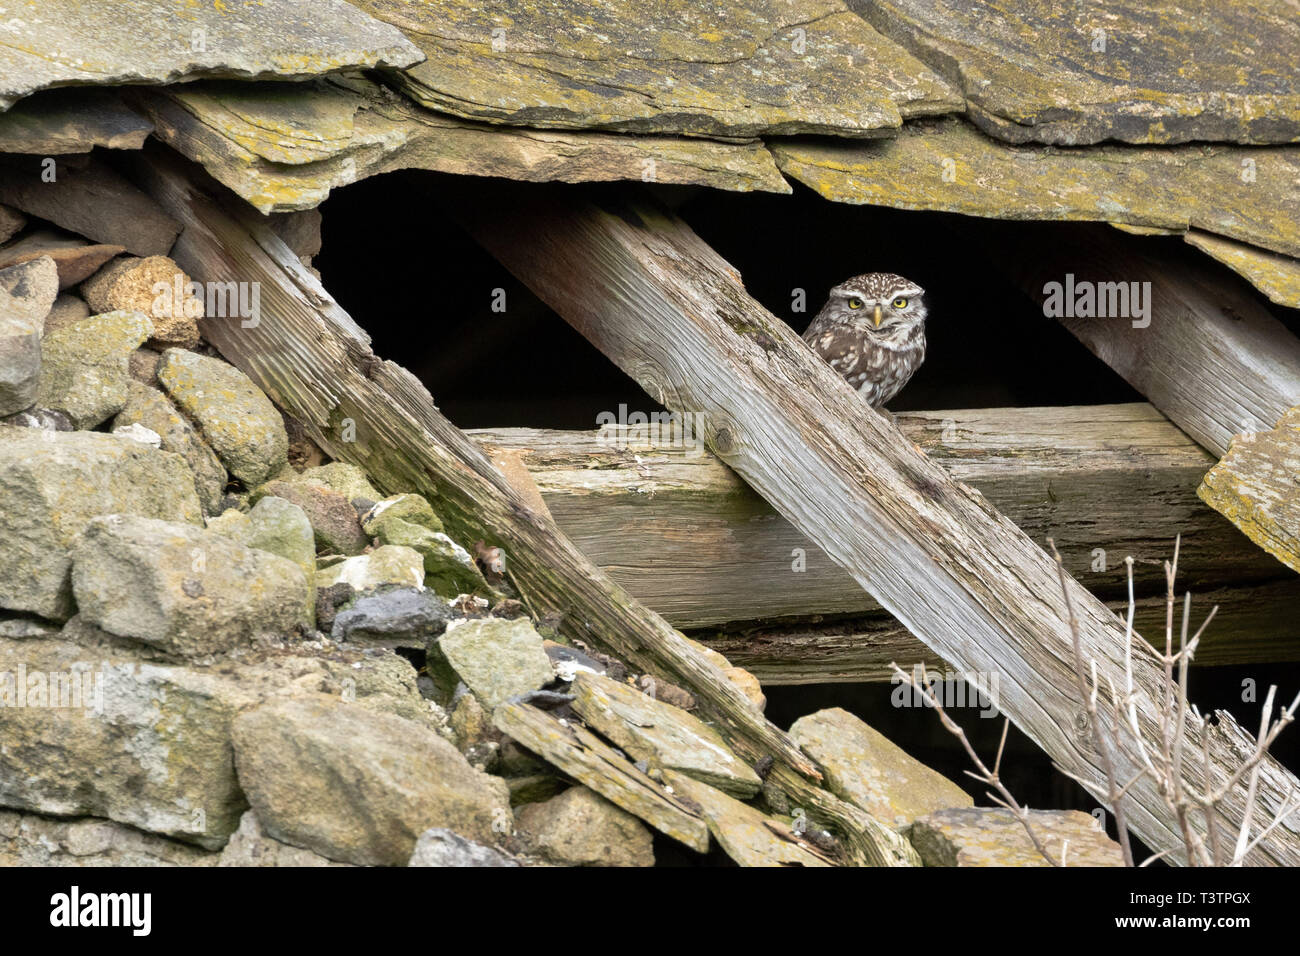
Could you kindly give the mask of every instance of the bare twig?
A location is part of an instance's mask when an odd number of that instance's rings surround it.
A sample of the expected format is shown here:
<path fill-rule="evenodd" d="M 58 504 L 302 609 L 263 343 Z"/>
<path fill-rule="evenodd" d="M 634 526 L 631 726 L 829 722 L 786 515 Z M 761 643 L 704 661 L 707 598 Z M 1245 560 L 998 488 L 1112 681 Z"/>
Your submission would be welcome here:
<path fill-rule="evenodd" d="M 992 802 L 1010 811 L 1025 830 L 1035 849 L 1053 866 L 1064 866 L 1065 844 L 1062 849 L 1062 857 L 1059 861 L 1051 855 L 1043 845 L 1031 826 L 1027 808 L 1022 808 L 1000 779 L 999 770 L 1009 728 L 1009 718 L 1004 719 L 1004 726 L 993 768 L 988 768 L 978 755 L 963 730 L 947 713 L 925 679 L 925 666 L 921 663 L 921 683 L 917 682 L 916 677 L 906 673 L 891 661 L 890 668 L 895 674 L 923 695 L 928 703 L 936 710 L 944 727 L 959 740 L 978 772 L 966 771 L 967 775 L 994 788 L 998 794 L 986 794 Z"/>

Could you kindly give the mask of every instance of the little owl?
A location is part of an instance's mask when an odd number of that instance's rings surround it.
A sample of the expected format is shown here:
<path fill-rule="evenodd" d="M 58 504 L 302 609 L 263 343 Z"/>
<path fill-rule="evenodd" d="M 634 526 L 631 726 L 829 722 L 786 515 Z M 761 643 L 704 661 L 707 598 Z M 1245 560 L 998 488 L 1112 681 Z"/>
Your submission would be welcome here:
<path fill-rule="evenodd" d="M 874 408 L 878 408 L 897 394 L 923 362 L 925 353 L 924 321 L 927 315 L 922 287 L 898 275 L 887 273 L 867 273 L 847 280 L 833 288 L 825 305 L 803 334 L 804 340 Z"/>

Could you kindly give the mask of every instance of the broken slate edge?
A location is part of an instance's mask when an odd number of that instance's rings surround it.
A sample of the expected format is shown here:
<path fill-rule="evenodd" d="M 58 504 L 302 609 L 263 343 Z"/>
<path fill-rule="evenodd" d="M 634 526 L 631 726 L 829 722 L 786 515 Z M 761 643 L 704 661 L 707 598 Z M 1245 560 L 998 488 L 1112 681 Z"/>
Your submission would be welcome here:
<path fill-rule="evenodd" d="M 920 816 L 940 809 L 972 805 L 972 797 L 952 781 L 908 754 L 902 748 L 851 713 L 840 708 L 829 708 L 799 718 L 790 728 L 789 734 L 803 750 L 816 760 L 825 773 L 828 787 L 836 796 L 855 804 L 886 825 L 901 828 Z"/>
<path fill-rule="evenodd" d="M 1273 302 L 1289 308 L 1300 309 L 1300 259 L 1264 250 L 1197 230 L 1190 230 L 1184 236 L 1185 241 L 1234 271 L 1246 279 Z"/>
<path fill-rule="evenodd" d="M 1050 0 L 1019 0 L 1010 6 L 993 0 L 853 0 L 852 5 L 878 30 L 939 71 L 968 97 L 968 114 L 986 133 L 1010 141 L 1078 145 L 1114 140 L 1136 143 L 1215 141 L 1262 144 L 1296 141 L 1300 136 L 1300 92 L 1294 82 L 1295 51 L 1300 48 L 1300 21 L 1290 0 L 1267 0 L 1252 4 L 1210 3 L 1180 8 L 1117 0 L 1079 17 Z"/>
<path fill-rule="evenodd" d="M 135 256 L 167 255 L 181 227 L 152 200 L 96 156 L 76 162 L 58 162 L 53 170 L 56 178 L 50 182 L 44 159 L 38 156 L 0 156 L 0 201 L 99 243 L 121 246 Z"/>
<path fill-rule="evenodd" d="M 755 0 L 739 5 L 723 0 L 707 0 L 694 4 L 616 0 L 558 6 L 533 2 L 512 4 L 508 27 L 491 8 L 464 0 L 434 5 L 395 4 L 384 0 L 355 0 L 360 7 L 399 27 L 428 54 L 426 61 L 394 76 L 408 95 L 428 108 L 464 117 L 520 126 L 611 129 L 625 132 L 734 137 L 804 133 L 859 136 L 898 126 L 904 117 L 950 112 L 962 108 L 961 97 L 932 70 L 877 32 L 837 0 Z"/>
<path fill-rule="evenodd" d="M 56 265 L 60 290 L 66 289 L 83 281 L 92 275 L 111 259 L 125 251 L 123 246 L 92 243 L 66 233 L 43 229 L 34 231 L 0 249 L 0 269 L 25 262 L 43 256 L 49 256 Z M 113 311 L 109 308 L 98 311 Z"/>
<path fill-rule="evenodd" d="M 708 826 L 660 786 L 584 728 L 563 723 L 540 710 L 525 703 L 506 703 L 496 709 L 493 716 L 494 725 L 521 745 L 623 809 L 645 821 L 649 825 L 702 854 L 707 852 L 709 844 Z"/>
<path fill-rule="evenodd" d="M 336 187 L 385 172 L 410 169 L 521 180 L 571 182 L 648 180 L 664 184 L 694 184 L 735 191 L 791 192 L 767 149 L 758 140 L 724 142 L 667 135 L 625 136 L 607 132 L 526 129 L 473 122 L 425 109 L 365 81 L 351 79 L 307 84 L 210 82 L 131 93 L 132 101 L 155 122 L 159 138 L 194 161 L 264 214 L 314 208 Z M 287 126 L 300 132 L 292 136 L 279 133 Z"/>
<path fill-rule="evenodd" d="M 965 807 L 941 810 L 917 819 L 910 829 L 910 838 L 926 867 L 954 867 L 1049 866 L 1048 862 L 1033 845 L 1021 824 L 1010 811 L 1002 808 Z M 1029 823 L 1043 847 L 1059 861 L 1064 853 L 1065 865 L 1075 867 L 1124 866 L 1119 844 L 1110 839 L 1094 817 L 1081 811 L 1029 810 Z"/>
<path fill-rule="evenodd" d="M 910 123 L 895 137 L 849 143 L 797 140 L 769 142 L 781 171 L 832 201 L 907 209 L 955 212 L 971 216 L 1019 220 L 1079 220 L 1115 222 L 1180 231 L 1195 228 L 1291 256 L 1300 257 L 1300 147 L 1254 148 L 1201 144 L 1161 148 L 1109 145 L 1080 149 L 1009 145 L 992 139 L 961 119 L 946 118 Z"/>
<path fill-rule="evenodd" d="M 153 130 L 153 123 L 123 103 L 119 91 L 87 88 L 53 89 L 35 94 L 0 115 L 0 152 L 37 154 L 43 156 L 88 152 L 96 147 L 111 149 L 138 149 Z"/>
<path fill-rule="evenodd" d="M 407 67 L 420 61 L 424 55 L 395 29 L 368 16 L 342 0 L 239 0 L 210 4 L 160 4 L 151 0 L 115 0 L 111 3 L 86 3 L 81 0 L 47 0 L 22 7 L 23 18 L 12 20 L 4 47 L 0 47 L 0 109 L 7 109 L 27 94 L 47 87 L 174 82 L 204 76 L 250 78 L 311 76 L 351 67 Z M 93 58 L 85 59 L 87 42 L 93 43 Z"/>
<path fill-rule="evenodd" d="M 513 619 L 487 618 L 460 622 L 449 628 L 437 643 L 437 649 L 489 711 L 515 696 L 540 689 L 556 677 L 540 636 L 527 617 Z"/>
<path fill-rule="evenodd" d="M 761 789 L 761 781 L 755 771 L 732 752 L 718 732 L 687 712 L 657 700 L 625 684 L 587 672 L 578 672 L 573 681 L 574 709 L 586 723 L 636 760 L 644 760 L 653 768 L 678 770 L 737 798 L 748 799 Z"/>
<path fill-rule="evenodd" d="M 1286 412 L 1273 430 L 1236 435 L 1225 457 L 1207 473 L 1198 491 L 1199 497 L 1226 517 L 1254 542 L 1294 571 L 1300 572 L 1300 497 L 1295 476 L 1300 475 L 1300 405 Z"/>
<path fill-rule="evenodd" d="M 678 772 L 669 770 L 664 773 L 665 783 L 683 798 L 699 806 L 711 832 L 725 852 L 738 864 L 745 867 L 798 866 L 822 867 L 833 866 L 833 862 L 818 853 L 781 821 L 770 817 L 713 787 Z"/>

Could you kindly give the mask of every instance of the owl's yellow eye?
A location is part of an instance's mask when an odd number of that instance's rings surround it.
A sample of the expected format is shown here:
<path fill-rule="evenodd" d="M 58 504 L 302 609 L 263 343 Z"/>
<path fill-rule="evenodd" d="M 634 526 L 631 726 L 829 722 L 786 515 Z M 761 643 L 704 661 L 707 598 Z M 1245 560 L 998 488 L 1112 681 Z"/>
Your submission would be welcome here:
<path fill-rule="evenodd" d="M 908 303 L 908 299 L 904 297 L 897 297 L 892 303 L 893 308 L 898 309 L 902 309 L 906 307 Z"/>
<path fill-rule="evenodd" d="M 853 310 L 861 309 L 864 304 L 862 300 L 856 297 L 850 297 L 847 301 L 849 308 Z"/>

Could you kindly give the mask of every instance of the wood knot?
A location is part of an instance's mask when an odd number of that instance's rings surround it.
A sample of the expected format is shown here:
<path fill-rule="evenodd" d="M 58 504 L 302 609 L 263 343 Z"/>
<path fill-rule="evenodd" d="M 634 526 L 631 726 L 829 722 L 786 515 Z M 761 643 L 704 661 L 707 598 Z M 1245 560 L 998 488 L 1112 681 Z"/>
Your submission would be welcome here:
<path fill-rule="evenodd" d="M 1079 711 L 1074 714 L 1072 723 L 1075 735 L 1078 740 L 1083 743 L 1091 743 L 1091 730 L 1090 721 L 1088 715 L 1085 711 Z"/>
<path fill-rule="evenodd" d="M 734 440 L 731 431 L 725 427 L 718 430 L 715 435 L 713 443 L 717 452 L 723 455 L 729 454 L 734 449 Z"/>

